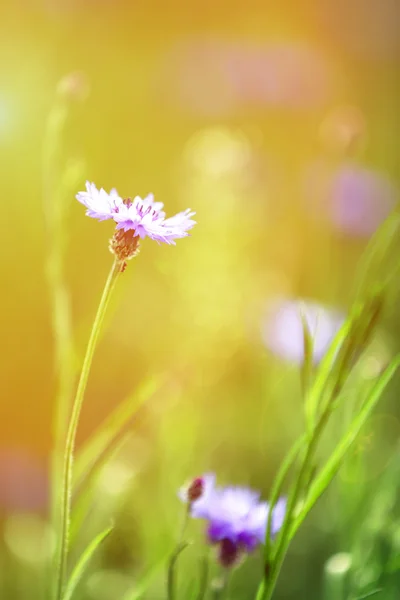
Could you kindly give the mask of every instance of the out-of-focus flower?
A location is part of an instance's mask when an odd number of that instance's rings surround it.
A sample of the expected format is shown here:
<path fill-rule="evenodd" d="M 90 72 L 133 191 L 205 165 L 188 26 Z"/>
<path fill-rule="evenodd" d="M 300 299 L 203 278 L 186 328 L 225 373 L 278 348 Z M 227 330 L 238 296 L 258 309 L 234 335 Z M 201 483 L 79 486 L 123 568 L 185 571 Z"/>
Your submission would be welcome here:
<path fill-rule="evenodd" d="M 305 192 L 310 211 L 313 218 L 323 221 L 327 221 L 336 229 L 352 236 L 365 237 L 371 236 L 380 225 L 389 215 L 397 203 L 397 191 L 391 180 L 381 173 L 361 166 L 354 162 L 345 162 L 340 168 L 333 170 L 332 166 L 322 161 L 317 161 L 308 169 L 305 179 Z"/>
<path fill-rule="evenodd" d="M 316 364 L 321 360 L 336 333 L 344 321 L 344 315 L 338 311 L 310 301 L 302 301 L 297 299 L 280 301 L 271 306 L 262 327 L 262 335 L 265 345 L 274 353 L 283 359 L 301 364 L 304 359 L 304 337 L 302 315 L 306 322 L 313 340 L 313 359 Z"/>
<path fill-rule="evenodd" d="M 220 562 L 225 566 L 232 566 L 243 553 L 252 551 L 265 540 L 269 508 L 267 502 L 261 502 L 259 493 L 244 487 L 234 487 L 230 486 L 222 488 L 215 487 L 215 476 L 208 475 L 203 479 L 206 483 L 203 494 L 192 502 L 190 506 L 191 517 L 204 519 L 208 522 L 207 529 L 207 536 L 210 543 L 218 545 L 218 554 Z M 285 513 L 286 505 L 285 499 L 280 499 L 274 509 L 271 522 L 271 532 L 272 536 L 276 535 L 282 525 Z"/>
<path fill-rule="evenodd" d="M 76 197 L 83 204 L 88 208 L 86 215 L 99 220 L 113 219 L 117 225 L 117 229 L 121 229 L 126 232 L 133 231 L 134 235 L 140 238 L 148 237 L 159 242 L 174 244 L 175 239 L 186 237 L 189 231 L 196 223 L 190 218 L 195 214 L 188 209 L 172 217 L 166 219 L 165 214 L 162 210 L 163 206 L 162 202 L 155 202 L 152 193 L 143 199 L 137 195 L 134 199 L 122 199 L 116 190 L 112 189 L 109 194 L 103 189 L 98 190 L 93 183 L 86 182 L 86 192 L 79 192 Z"/>
<path fill-rule="evenodd" d="M 1 449 L 0 454 L 0 509 L 13 512 L 39 512 L 44 513 L 47 508 L 48 486 L 48 479 L 46 475 L 46 469 L 28 453 L 22 449 L 14 450 Z"/>
<path fill-rule="evenodd" d="M 332 183 L 330 204 L 332 222 L 337 228 L 355 235 L 367 236 L 371 235 L 390 213 L 396 203 L 396 192 L 390 181 L 380 174 L 355 165 L 349 165 L 342 168 L 336 175 Z"/>
<path fill-rule="evenodd" d="M 163 97 L 168 90 L 173 102 L 179 102 L 185 109 L 196 113 L 217 115 L 234 113 L 242 109 L 264 106 L 293 109 L 305 109 L 323 105 L 330 99 L 332 90 L 332 71 L 322 52 L 305 44 L 286 42 L 257 45 L 246 39 L 228 43 L 220 39 L 201 39 L 180 45 L 167 56 L 164 75 L 162 79 Z"/>
<path fill-rule="evenodd" d="M 315 49 L 301 44 L 282 43 L 278 44 L 271 44 L 261 48 L 255 49 L 245 55 L 245 59 L 240 62 L 242 70 L 235 69 L 233 60 L 231 64 L 231 71 L 233 77 L 236 72 L 236 85 L 248 102 L 286 108 L 308 108 L 322 105 L 330 98 L 331 86 L 331 74 L 323 55 Z"/>

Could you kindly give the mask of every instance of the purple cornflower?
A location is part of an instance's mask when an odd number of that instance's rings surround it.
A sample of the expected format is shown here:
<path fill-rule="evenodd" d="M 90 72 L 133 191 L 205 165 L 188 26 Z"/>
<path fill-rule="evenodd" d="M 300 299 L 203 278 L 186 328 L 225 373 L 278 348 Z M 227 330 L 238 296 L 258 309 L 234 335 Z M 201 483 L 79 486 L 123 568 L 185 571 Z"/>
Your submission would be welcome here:
<path fill-rule="evenodd" d="M 218 554 L 220 562 L 225 566 L 231 566 L 243 553 L 252 551 L 265 540 L 269 508 L 267 502 L 261 502 L 259 493 L 244 487 L 234 487 L 230 486 L 222 488 L 215 487 L 215 476 L 208 475 L 203 478 L 205 493 L 190 503 L 190 512 L 192 517 L 205 519 L 208 523 L 207 528 L 207 537 L 210 543 L 218 545 Z M 284 499 L 280 499 L 274 508 L 271 523 L 271 533 L 274 537 L 282 525 L 285 512 L 286 503 Z M 182 498 L 187 501 L 187 495 Z"/>
<path fill-rule="evenodd" d="M 195 213 L 189 209 L 169 218 L 165 218 L 162 202 L 155 202 L 152 193 L 143 199 L 137 195 L 134 199 L 122 199 L 114 188 L 108 193 L 103 189 L 98 190 L 93 183 L 86 182 L 86 192 L 79 192 L 75 197 L 87 207 L 87 216 L 101 220 L 113 219 L 117 224 L 116 229 L 125 232 L 131 232 L 130 237 L 144 238 L 147 236 L 156 241 L 175 245 L 175 239 L 186 237 L 189 231 L 196 223 L 191 218 Z"/>

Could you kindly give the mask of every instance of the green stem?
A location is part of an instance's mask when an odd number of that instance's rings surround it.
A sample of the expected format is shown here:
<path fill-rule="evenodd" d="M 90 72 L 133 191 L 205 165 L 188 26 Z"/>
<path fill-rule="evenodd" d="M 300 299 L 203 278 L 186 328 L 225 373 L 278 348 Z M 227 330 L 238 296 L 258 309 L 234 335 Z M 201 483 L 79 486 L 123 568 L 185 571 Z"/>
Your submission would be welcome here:
<path fill-rule="evenodd" d="M 305 479 L 309 472 L 310 465 L 314 455 L 315 450 L 331 412 L 331 406 L 329 405 L 322 414 L 314 432 L 313 436 L 308 444 L 307 450 L 300 470 L 288 500 L 288 502 L 285 519 L 279 536 L 277 549 L 273 561 L 265 575 L 264 579 L 258 590 L 256 600 L 271 600 L 282 565 L 284 559 L 289 545 L 293 513 L 295 509 L 298 499 L 303 489 Z"/>
<path fill-rule="evenodd" d="M 43 202 L 47 233 L 47 255 L 46 274 L 50 296 L 51 322 L 54 340 L 54 363 L 57 380 L 57 388 L 52 427 L 53 447 L 51 458 L 51 524 L 56 533 L 59 522 L 57 499 L 57 493 L 60 489 L 66 429 L 73 391 L 75 374 L 74 361 L 74 347 L 71 322 L 70 300 L 64 274 L 64 256 L 66 241 L 65 229 L 66 195 L 67 191 L 61 182 L 62 174 L 60 167 L 60 158 L 62 146 L 63 133 L 68 115 L 68 106 L 59 100 L 52 108 L 47 121 L 44 138 L 42 162 L 43 166 L 42 173 Z"/>
<path fill-rule="evenodd" d="M 231 574 L 231 569 L 224 569 L 222 576 L 222 580 L 219 585 L 214 588 L 213 600 L 222 600 L 227 597 L 228 592 L 228 588 Z"/>
<path fill-rule="evenodd" d="M 56 600 L 62 599 L 65 584 L 70 532 L 70 522 L 72 487 L 72 475 L 73 459 L 76 435 L 83 401 L 93 357 L 99 335 L 109 301 L 120 270 L 120 262 L 115 260 L 109 273 L 93 325 L 87 347 L 76 394 L 73 405 L 66 437 L 66 443 L 63 464 L 63 472 L 61 496 L 61 511 L 60 544 L 58 552 L 56 568 Z"/>
<path fill-rule="evenodd" d="M 209 571 L 209 558 L 208 553 L 202 558 L 201 567 L 199 587 L 198 593 L 195 600 L 204 600 L 207 590 Z"/>
<path fill-rule="evenodd" d="M 177 545 L 173 553 L 170 558 L 168 566 L 167 577 L 167 596 L 168 600 L 174 600 L 175 596 L 176 586 L 176 564 L 179 557 L 182 551 L 185 550 L 189 543 L 184 542 L 184 538 L 190 516 L 190 505 L 188 502 L 185 512 Z"/>
<path fill-rule="evenodd" d="M 273 485 L 269 502 L 269 508 L 266 531 L 264 558 L 264 563 L 269 564 L 271 544 L 272 523 L 273 511 L 280 495 L 284 481 L 289 471 L 296 459 L 301 447 L 304 442 L 305 437 L 303 434 L 293 445 L 289 451 L 282 464 Z"/>

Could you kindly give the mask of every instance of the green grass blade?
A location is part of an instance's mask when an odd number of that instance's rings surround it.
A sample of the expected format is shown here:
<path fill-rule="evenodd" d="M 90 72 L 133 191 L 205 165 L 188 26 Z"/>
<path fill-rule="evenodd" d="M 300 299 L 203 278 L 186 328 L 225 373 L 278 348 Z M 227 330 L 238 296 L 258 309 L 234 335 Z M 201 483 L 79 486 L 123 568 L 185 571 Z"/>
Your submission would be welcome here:
<path fill-rule="evenodd" d="M 398 236 L 400 224 L 400 213 L 398 205 L 393 212 L 377 230 L 370 240 L 366 249 L 362 256 L 358 266 L 355 284 L 355 298 L 362 298 L 371 281 L 379 281 L 381 277 L 382 265 L 389 254 L 391 245 Z"/>
<path fill-rule="evenodd" d="M 352 317 L 349 317 L 342 325 L 333 340 L 329 348 L 325 354 L 318 368 L 314 382 L 306 397 L 305 406 L 305 411 L 309 428 L 313 429 L 316 419 L 319 406 L 321 402 L 328 382 L 332 374 L 332 370 L 337 356 L 348 336 L 352 323 Z"/>
<path fill-rule="evenodd" d="M 400 354 L 390 364 L 380 376 L 360 410 L 359 414 L 355 417 L 349 427 L 322 470 L 316 477 L 310 489 L 304 505 L 300 514 L 293 524 L 291 532 L 291 538 L 293 536 L 317 500 L 322 495 L 340 467 L 343 460 L 348 450 L 354 442 L 388 384 L 397 370 L 400 364 Z"/>
<path fill-rule="evenodd" d="M 69 579 L 63 596 L 63 600 L 71 600 L 76 588 L 84 573 L 92 557 L 95 552 L 112 531 L 112 527 L 109 527 L 97 535 L 89 544 L 81 556 L 72 573 Z"/>
<path fill-rule="evenodd" d="M 147 590 L 151 583 L 159 572 L 164 568 L 165 564 L 171 554 L 169 552 L 151 568 L 149 570 L 135 586 L 134 589 L 128 592 L 123 596 L 122 600 L 140 600 Z"/>
<path fill-rule="evenodd" d="M 127 425 L 137 410 L 159 390 L 165 382 L 165 378 L 152 376 L 139 386 L 125 401 L 120 404 L 86 442 L 82 449 L 78 452 L 74 469 L 74 486 L 79 485 L 97 462 L 100 456 L 102 456 L 112 442 L 121 432 Z"/>
<path fill-rule="evenodd" d="M 294 463 L 301 448 L 305 440 L 305 436 L 303 434 L 292 446 L 284 459 L 276 477 L 274 481 L 269 501 L 269 509 L 267 522 L 265 543 L 264 552 L 264 559 L 267 563 L 269 559 L 271 544 L 271 537 L 272 519 L 273 511 L 281 493 L 284 481 L 290 469 Z"/>
<path fill-rule="evenodd" d="M 113 440 L 101 457 L 101 461 L 97 461 L 85 480 L 85 485 L 80 489 L 73 507 L 71 518 L 71 528 L 70 533 L 71 545 L 75 542 L 82 527 L 85 521 L 93 507 L 94 489 L 102 472 L 102 469 L 106 463 L 112 460 L 120 451 L 130 437 L 131 433 L 128 433 L 120 438 Z"/>
<path fill-rule="evenodd" d="M 311 385 L 312 379 L 314 360 L 314 341 L 307 320 L 304 308 L 301 307 L 300 314 L 302 325 L 303 341 L 304 355 L 304 359 L 301 370 L 302 388 L 304 398 L 306 398 L 309 389 Z"/>
<path fill-rule="evenodd" d="M 381 588 L 374 590 L 364 595 L 360 596 L 359 596 L 353 600 L 366 600 L 378 594 L 384 590 Z"/>

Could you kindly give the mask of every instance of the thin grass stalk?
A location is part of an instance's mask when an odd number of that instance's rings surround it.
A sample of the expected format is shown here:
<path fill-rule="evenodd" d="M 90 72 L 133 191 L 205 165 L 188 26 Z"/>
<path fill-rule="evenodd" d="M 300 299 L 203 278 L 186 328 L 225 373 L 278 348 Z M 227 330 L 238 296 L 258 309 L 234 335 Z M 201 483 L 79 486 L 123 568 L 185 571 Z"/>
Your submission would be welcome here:
<path fill-rule="evenodd" d="M 64 268 L 64 253 L 66 240 L 64 219 L 65 209 L 65 187 L 62 183 L 62 176 L 60 168 L 60 158 L 64 127 L 68 116 L 68 104 L 58 99 L 49 115 L 44 136 L 42 162 L 42 178 L 43 204 L 47 233 L 46 273 L 50 302 L 51 325 L 54 339 L 54 367 L 57 379 L 56 395 L 52 423 L 52 448 L 50 469 L 51 473 L 50 508 L 50 521 L 59 543 L 58 529 L 60 521 L 58 494 L 61 484 L 63 457 L 66 432 L 75 379 L 74 348 L 69 291 L 65 283 Z"/>
<path fill-rule="evenodd" d="M 169 560 L 167 572 L 167 596 L 168 600 L 174 600 L 176 596 L 175 595 L 177 584 L 176 580 L 177 578 L 177 571 L 176 567 L 180 554 L 187 548 L 188 544 L 184 539 L 190 516 L 190 505 L 188 504 L 186 508 L 182 523 L 177 545 Z"/>
<path fill-rule="evenodd" d="M 61 508 L 60 545 L 56 562 L 55 583 L 55 600 L 62 600 L 66 580 L 71 518 L 72 478 L 72 473 L 75 443 L 77 430 L 86 387 L 96 345 L 110 298 L 120 272 L 120 263 L 115 259 L 106 282 L 88 342 L 81 373 L 75 398 L 73 403 L 71 416 L 67 432 L 64 458 L 61 497 Z"/>
<path fill-rule="evenodd" d="M 264 560 L 266 564 L 269 564 L 271 545 L 271 536 L 273 511 L 281 493 L 282 487 L 285 479 L 290 469 L 293 465 L 297 457 L 301 447 L 306 437 L 303 434 L 293 445 L 289 451 L 282 464 L 275 479 L 271 493 L 269 503 L 269 509 L 267 521 L 264 555 Z"/>
<path fill-rule="evenodd" d="M 322 414 L 314 431 L 314 433 L 308 444 L 304 459 L 296 480 L 289 497 L 285 518 L 279 537 L 275 556 L 274 556 L 271 567 L 265 574 L 264 580 L 257 593 L 257 600 L 271 600 L 286 552 L 290 542 L 290 535 L 293 513 L 303 488 L 304 482 L 307 475 L 318 443 L 329 418 L 331 412 L 331 408 L 329 405 Z"/>

